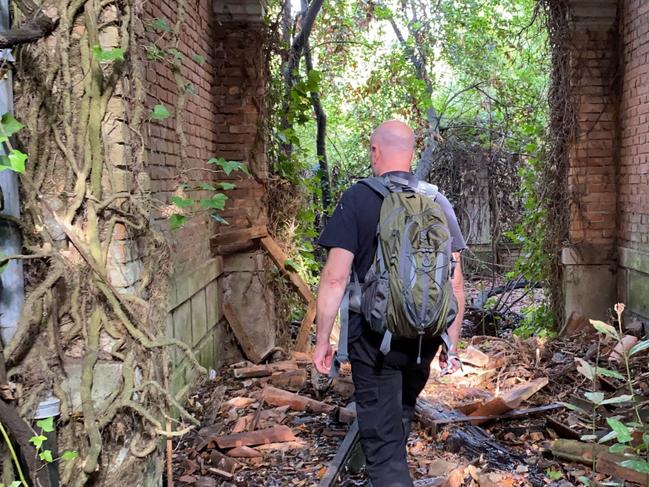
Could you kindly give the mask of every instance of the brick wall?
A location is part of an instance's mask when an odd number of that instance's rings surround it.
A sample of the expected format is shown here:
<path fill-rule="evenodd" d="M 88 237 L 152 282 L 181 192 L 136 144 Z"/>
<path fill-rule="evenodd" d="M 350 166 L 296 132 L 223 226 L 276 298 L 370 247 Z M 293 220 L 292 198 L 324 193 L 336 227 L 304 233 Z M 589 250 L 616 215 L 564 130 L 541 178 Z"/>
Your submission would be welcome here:
<path fill-rule="evenodd" d="M 164 104 L 173 115 L 162 121 L 151 121 L 145 135 L 146 161 L 151 190 L 159 204 L 152 216 L 157 226 L 165 232 L 171 247 L 173 264 L 168 309 L 167 334 L 190 344 L 205 367 L 213 367 L 238 354 L 234 338 L 223 320 L 222 307 L 224 296 L 224 261 L 211 247 L 211 238 L 220 233 L 266 223 L 263 180 L 267 177 L 263 138 L 258 122 L 263 104 L 259 102 L 265 85 L 265 66 L 261 23 L 237 21 L 231 18 L 216 18 L 212 0 L 185 1 L 185 21 L 177 48 L 182 56 L 182 83 L 192 84 L 186 91 L 183 128 L 186 141 L 184 158 L 176 127 L 175 111 L 179 90 L 170 62 L 146 61 L 146 107 Z M 169 200 L 177 192 L 181 182 L 196 183 L 214 180 L 235 182 L 236 188 L 227 192 L 230 198 L 222 215 L 231 225 L 221 227 L 207 215 L 191 219 L 181 230 L 168 231 Z M 163 19 L 173 28 L 177 18 L 177 2 L 173 0 L 151 0 L 145 4 L 144 21 L 150 23 L 155 19 Z M 250 167 L 252 175 L 215 173 L 216 166 L 206 163 L 213 156 L 244 162 Z M 176 354 L 173 387 L 176 391 L 191 379 L 191 368 L 181 354 Z M 115 255 L 130 254 L 134 267 L 143 254 L 134 250 L 125 251 L 117 245 Z M 132 242 L 138 243 L 133 235 L 124 235 Z M 160 35 L 148 32 L 151 41 Z M 173 47 L 161 41 L 159 48 Z M 204 59 L 204 63 L 195 60 L 196 54 Z M 204 195 L 194 193 L 187 196 L 199 197 Z"/>
<path fill-rule="evenodd" d="M 623 80 L 621 89 L 622 97 L 620 108 L 620 143 L 618 204 L 619 210 L 618 252 L 621 269 L 619 278 L 620 298 L 627 302 L 631 310 L 649 318 L 649 304 L 646 299 L 649 294 L 649 101 L 649 4 L 643 0 L 627 0 L 624 5 L 624 10 L 621 23 L 623 54 L 622 58 Z"/>
<path fill-rule="evenodd" d="M 618 107 L 617 84 L 618 63 L 617 40 L 617 0 L 575 0 L 571 2 L 570 77 L 570 101 L 575 109 L 576 120 L 563 120 L 565 124 L 576 124 L 574 137 L 569 146 L 567 188 L 570 205 L 568 210 L 569 224 L 569 240 L 562 253 L 565 306 L 565 316 L 575 312 L 591 318 L 607 319 L 607 308 L 616 301 L 616 274 L 615 251 L 617 231 L 617 200 L 616 196 L 617 166 L 617 137 L 616 124 Z"/>

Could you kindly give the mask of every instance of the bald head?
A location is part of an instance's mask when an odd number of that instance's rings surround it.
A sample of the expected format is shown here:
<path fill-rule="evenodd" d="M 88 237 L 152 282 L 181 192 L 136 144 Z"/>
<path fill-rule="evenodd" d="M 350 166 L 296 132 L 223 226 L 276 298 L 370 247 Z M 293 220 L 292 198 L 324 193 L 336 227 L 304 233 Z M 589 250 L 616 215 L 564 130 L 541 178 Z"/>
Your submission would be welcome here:
<path fill-rule="evenodd" d="M 414 153 L 415 143 L 415 137 L 413 131 L 403 122 L 396 120 L 390 120 L 381 124 L 373 133 L 370 140 L 371 148 L 372 169 L 376 175 L 380 175 L 386 172 L 393 171 L 409 171 Z"/>

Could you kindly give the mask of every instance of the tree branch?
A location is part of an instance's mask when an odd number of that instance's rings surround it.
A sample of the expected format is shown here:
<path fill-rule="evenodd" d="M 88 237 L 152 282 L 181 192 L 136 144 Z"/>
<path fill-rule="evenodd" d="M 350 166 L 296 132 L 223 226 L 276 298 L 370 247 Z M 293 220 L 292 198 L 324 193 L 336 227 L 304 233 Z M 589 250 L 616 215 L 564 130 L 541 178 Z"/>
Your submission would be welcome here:
<path fill-rule="evenodd" d="M 19 28 L 0 33 L 0 48 L 11 48 L 20 45 L 34 42 L 49 35 L 54 29 L 58 23 L 59 17 L 58 9 L 53 6 L 40 8 L 33 18 Z M 30 16 L 34 13 L 35 5 L 32 1 L 26 0 L 16 2 L 20 10 L 26 15 Z"/>

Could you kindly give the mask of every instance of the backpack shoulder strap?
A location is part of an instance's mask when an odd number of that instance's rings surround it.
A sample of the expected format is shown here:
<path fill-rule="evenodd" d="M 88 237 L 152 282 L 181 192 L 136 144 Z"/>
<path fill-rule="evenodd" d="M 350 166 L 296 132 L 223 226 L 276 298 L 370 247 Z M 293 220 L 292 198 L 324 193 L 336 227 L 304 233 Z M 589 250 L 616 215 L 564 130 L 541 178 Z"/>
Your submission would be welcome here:
<path fill-rule="evenodd" d="M 438 186 L 428 183 L 424 181 L 418 181 L 415 189 L 417 193 L 422 194 L 436 200 L 437 196 L 439 193 Z"/>
<path fill-rule="evenodd" d="M 360 180 L 359 183 L 364 185 L 368 187 L 378 194 L 383 198 L 387 197 L 391 192 L 386 183 L 385 179 L 380 177 L 371 177 Z"/>

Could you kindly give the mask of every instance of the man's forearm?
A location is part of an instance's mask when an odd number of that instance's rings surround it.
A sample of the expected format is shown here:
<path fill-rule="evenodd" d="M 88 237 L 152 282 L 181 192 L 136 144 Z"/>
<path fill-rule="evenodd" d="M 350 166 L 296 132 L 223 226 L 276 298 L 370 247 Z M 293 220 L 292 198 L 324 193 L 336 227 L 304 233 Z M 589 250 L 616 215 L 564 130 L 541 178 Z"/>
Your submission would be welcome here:
<path fill-rule="evenodd" d="M 330 338 L 331 333 L 338 311 L 341 302 L 346 288 L 346 283 L 330 282 L 325 281 L 320 284 L 318 293 L 316 319 L 316 343 L 328 343 Z"/>
<path fill-rule="evenodd" d="M 447 331 L 452 344 L 450 352 L 457 352 L 457 346 L 461 332 L 462 325 L 464 317 L 465 305 L 464 289 L 458 290 L 454 285 L 453 290 L 457 303 L 457 314 L 452 324 Z"/>

